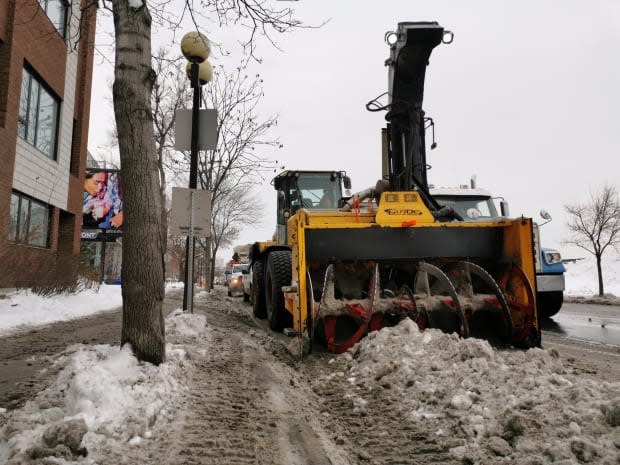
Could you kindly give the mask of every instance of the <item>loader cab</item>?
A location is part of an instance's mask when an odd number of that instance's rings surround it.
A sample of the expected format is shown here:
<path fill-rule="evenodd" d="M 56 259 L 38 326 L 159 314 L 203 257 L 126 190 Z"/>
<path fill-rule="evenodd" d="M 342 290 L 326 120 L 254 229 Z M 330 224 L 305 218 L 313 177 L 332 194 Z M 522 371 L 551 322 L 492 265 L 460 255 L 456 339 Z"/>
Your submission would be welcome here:
<path fill-rule="evenodd" d="M 302 208 L 309 210 L 321 210 L 338 209 L 343 205 L 344 199 L 350 197 L 351 182 L 344 171 L 285 171 L 274 178 L 272 182 L 277 192 L 278 203 L 277 208 L 277 242 L 284 245 L 287 240 L 286 228 L 288 219 L 295 214 Z"/>

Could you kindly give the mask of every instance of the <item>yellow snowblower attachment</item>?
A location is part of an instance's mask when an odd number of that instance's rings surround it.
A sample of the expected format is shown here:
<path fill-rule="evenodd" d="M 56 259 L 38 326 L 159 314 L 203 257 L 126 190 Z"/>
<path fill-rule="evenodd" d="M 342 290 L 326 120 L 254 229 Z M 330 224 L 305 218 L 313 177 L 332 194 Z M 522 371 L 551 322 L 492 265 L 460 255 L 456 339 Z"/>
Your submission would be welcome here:
<path fill-rule="evenodd" d="M 535 277 L 532 220 L 528 218 L 513 219 L 498 217 L 488 221 L 464 221 L 453 209 L 441 205 L 429 194 L 426 177 L 425 130 L 429 123 L 422 109 L 424 75 L 431 51 L 438 43 L 451 41 L 453 36 L 436 23 L 400 23 L 390 39 L 388 104 L 380 106 L 375 100 L 367 105 L 368 110 L 387 110 L 388 125 L 384 132 L 384 178 L 374 187 L 353 196 L 347 193 L 351 181 L 341 172 L 284 171 L 273 180 L 278 194 L 278 229 L 276 242 L 255 244 L 252 253 L 254 315 L 268 318 L 272 330 L 288 329 L 303 342 L 322 340 L 330 351 L 340 353 L 351 347 L 370 331 L 395 324 L 404 318 L 412 318 L 421 329 L 437 328 L 466 337 L 482 337 L 498 343 L 526 348 L 540 345 L 540 330 L 535 299 Z"/>
<path fill-rule="evenodd" d="M 396 324 L 404 317 L 414 319 L 421 329 L 432 327 L 466 336 L 482 337 L 501 344 L 510 344 L 525 348 L 540 345 L 540 336 L 532 284 L 535 280 L 532 247 L 532 224 L 530 219 L 502 220 L 482 223 L 466 222 L 438 223 L 414 192 L 383 192 L 376 210 L 371 206 L 358 212 L 334 212 L 301 210 L 288 221 L 289 243 L 291 247 L 292 285 L 284 289 L 285 307 L 293 316 L 293 330 L 311 340 L 317 336 L 326 343 L 328 350 L 339 353 L 347 350 L 369 331 Z"/>

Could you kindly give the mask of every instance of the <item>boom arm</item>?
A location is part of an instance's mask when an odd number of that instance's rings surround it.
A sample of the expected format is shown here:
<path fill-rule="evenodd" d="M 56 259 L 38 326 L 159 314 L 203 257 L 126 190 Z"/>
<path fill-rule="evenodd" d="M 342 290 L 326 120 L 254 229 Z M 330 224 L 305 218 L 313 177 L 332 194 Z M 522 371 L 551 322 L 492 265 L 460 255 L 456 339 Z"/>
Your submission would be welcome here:
<path fill-rule="evenodd" d="M 433 48 L 443 41 L 444 29 L 435 22 L 400 22 L 395 34 L 396 40 L 391 46 L 390 57 L 386 62 L 389 67 L 389 110 L 386 116 L 388 123 L 388 157 L 387 161 L 390 189 L 396 191 L 413 190 L 415 186 L 422 192 L 427 204 L 433 209 L 439 208 L 428 192 L 425 146 L 424 113 L 422 107 L 426 66 Z"/>

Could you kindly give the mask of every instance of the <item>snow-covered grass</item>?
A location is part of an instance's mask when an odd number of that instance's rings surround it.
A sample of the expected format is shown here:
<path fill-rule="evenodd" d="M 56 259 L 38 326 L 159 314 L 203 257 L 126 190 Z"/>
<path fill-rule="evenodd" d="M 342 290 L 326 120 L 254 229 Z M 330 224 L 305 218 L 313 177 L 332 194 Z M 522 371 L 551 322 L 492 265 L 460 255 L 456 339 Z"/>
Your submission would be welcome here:
<path fill-rule="evenodd" d="M 99 312 L 115 310 L 122 306 L 121 286 L 101 284 L 98 288 L 87 289 L 75 294 L 70 293 L 44 297 L 36 294 L 27 289 L 17 290 L 0 290 L 0 336 L 5 336 L 13 332 L 37 326 L 46 325 L 51 323 L 79 318 L 94 314 Z M 172 282 L 166 284 L 166 291 L 183 287 L 183 283 Z"/>
<path fill-rule="evenodd" d="M 121 287 L 117 285 L 110 285 L 102 284 L 98 289 L 94 288 L 88 289 L 76 294 L 62 294 L 49 297 L 42 297 L 28 290 L 13 290 L 3 293 L 0 302 L 0 335 L 6 335 L 21 328 L 49 324 L 54 322 L 78 318 L 90 315 L 97 312 L 115 309 L 122 305 Z"/>

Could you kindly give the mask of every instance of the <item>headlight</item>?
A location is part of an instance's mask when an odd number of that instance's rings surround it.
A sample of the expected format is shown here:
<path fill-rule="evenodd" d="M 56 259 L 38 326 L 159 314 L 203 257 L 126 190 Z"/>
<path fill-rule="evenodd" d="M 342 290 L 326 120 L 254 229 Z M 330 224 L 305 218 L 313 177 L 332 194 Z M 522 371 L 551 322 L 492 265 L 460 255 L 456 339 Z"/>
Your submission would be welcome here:
<path fill-rule="evenodd" d="M 550 265 L 558 263 L 560 263 L 562 260 L 560 252 L 552 250 L 548 250 L 543 253 L 543 254 L 545 262 Z"/>

